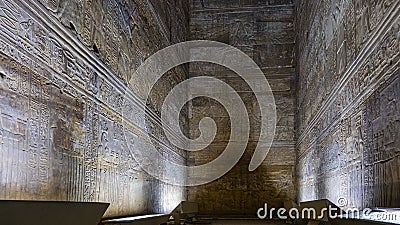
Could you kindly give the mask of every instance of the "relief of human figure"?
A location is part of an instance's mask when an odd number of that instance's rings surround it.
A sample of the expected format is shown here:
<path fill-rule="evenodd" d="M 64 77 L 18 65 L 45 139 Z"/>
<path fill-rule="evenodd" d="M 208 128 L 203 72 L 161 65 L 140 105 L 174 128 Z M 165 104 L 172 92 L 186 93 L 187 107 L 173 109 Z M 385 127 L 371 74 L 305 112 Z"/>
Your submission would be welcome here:
<path fill-rule="evenodd" d="M 369 9 L 369 5 L 366 4 L 364 0 L 357 0 L 356 3 L 356 33 L 357 43 L 360 44 L 364 43 L 365 38 L 366 36 L 370 31 L 370 24 L 369 15 L 370 11 Z"/>

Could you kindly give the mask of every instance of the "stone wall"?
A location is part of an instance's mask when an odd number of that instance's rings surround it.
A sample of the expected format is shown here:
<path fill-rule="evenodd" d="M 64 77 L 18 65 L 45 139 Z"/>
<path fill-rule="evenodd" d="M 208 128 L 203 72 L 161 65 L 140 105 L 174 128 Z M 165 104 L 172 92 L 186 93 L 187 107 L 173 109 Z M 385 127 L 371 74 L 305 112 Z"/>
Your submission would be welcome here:
<path fill-rule="evenodd" d="M 187 77 L 187 68 L 179 67 L 171 71 L 157 83 L 157 92 L 152 94 L 147 105 L 141 91 L 144 80 L 136 80 L 132 75 L 136 68 L 149 56 L 161 48 L 184 40 L 188 35 L 188 21 L 189 4 L 184 0 L 147 1 L 143 0 L 110 1 L 44 0 L 15 1 L 0 0 L 0 199 L 54 200 L 108 202 L 112 203 L 105 216 L 129 215 L 156 212 L 169 212 L 182 200 L 186 198 L 186 192 L 184 188 L 167 185 L 155 180 L 145 173 L 134 159 L 129 149 L 133 147 L 143 151 L 148 150 L 143 143 L 163 145 L 163 154 L 181 163 L 186 163 L 186 155 L 168 143 L 160 126 L 159 110 L 164 97 L 171 87 Z M 137 114 L 135 109 L 146 106 L 149 113 L 145 115 Z M 182 126 L 187 128 L 186 115 L 183 111 Z M 132 78 L 134 83 L 131 89 L 125 88 Z M 177 174 L 177 179 L 184 179 L 184 174 Z M 123 126 L 123 121 L 127 121 L 132 126 Z"/>
<path fill-rule="evenodd" d="M 201 214 L 215 214 L 256 216 L 257 209 L 267 203 L 273 206 L 282 206 L 284 201 L 288 199 L 295 199 L 294 173 L 295 155 L 294 123 L 295 99 L 293 54 L 294 56 L 294 5 L 291 0 L 271 1 L 258 1 L 254 0 L 244 1 L 199 0 L 193 2 L 191 14 L 190 33 L 192 40 L 201 39 L 219 41 L 238 48 L 254 59 L 267 78 L 273 90 L 277 107 L 277 134 L 271 150 L 265 161 L 258 169 L 253 172 L 248 171 L 249 162 L 258 140 L 260 132 L 260 113 L 257 101 L 249 86 L 238 75 L 224 67 L 205 63 L 190 63 L 190 77 L 206 75 L 218 78 L 232 86 L 242 99 L 246 106 L 250 119 L 251 128 L 248 146 L 242 159 L 229 173 L 214 182 L 202 186 L 189 188 L 189 200 L 198 201 Z M 189 154 L 189 164 L 198 165 L 212 161 L 224 150 L 230 138 L 230 122 L 229 115 L 219 103 L 208 98 L 196 98 L 191 103 L 189 116 L 190 120 L 190 138 L 196 138 L 200 135 L 198 127 L 200 119 L 206 116 L 212 117 L 217 122 L 218 130 L 213 143 L 204 150 Z"/>
<path fill-rule="evenodd" d="M 350 207 L 400 207 L 400 100 L 400 78 L 399 74 L 400 44 L 400 2 L 395 0 L 346 0 L 312 1 L 303 0 L 297 2 L 297 55 L 298 65 L 297 112 L 296 125 L 298 133 L 297 143 L 298 155 L 297 172 L 298 170 L 299 201 L 327 198 L 336 203 L 341 199 L 340 205 Z"/>

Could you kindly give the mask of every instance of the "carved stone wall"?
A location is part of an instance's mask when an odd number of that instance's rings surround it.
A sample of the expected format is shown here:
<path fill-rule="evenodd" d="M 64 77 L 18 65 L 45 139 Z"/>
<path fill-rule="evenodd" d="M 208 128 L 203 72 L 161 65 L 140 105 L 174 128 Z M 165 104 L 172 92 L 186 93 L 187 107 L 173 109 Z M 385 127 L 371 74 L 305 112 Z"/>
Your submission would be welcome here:
<path fill-rule="evenodd" d="M 299 195 L 298 200 L 303 201 L 326 198 L 336 203 L 341 197 L 347 200 L 346 207 L 400 207 L 400 132 L 399 128 L 400 114 L 400 76 L 399 72 L 400 46 L 400 2 L 395 0 L 345 0 L 313 1 L 303 0 L 297 2 L 297 67 L 298 75 L 296 128 L 298 132 L 297 143 L 298 156 L 297 163 Z"/>
<path fill-rule="evenodd" d="M 212 183 L 197 187 L 189 188 L 189 200 L 198 201 L 201 214 L 238 215 L 256 216 L 257 209 L 267 203 L 273 206 L 283 206 L 284 200 L 295 199 L 294 171 L 295 157 L 294 120 L 295 105 L 294 76 L 295 69 L 293 63 L 295 33 L 294 32 L 294 3 L 290 0 L 268 1 L 251 0 L 247 1 L 233 0 L 198 0 L 193 1 L 190 28 L 192 40 L 201 39 L 220 41 L 236 47 L 252 57 L 265 74 L 273 90 L 277 106 L 277 134 L 272 148 L 263 165 L 253 172 L 248 171 L 249 162 L 258 140 L 260 132 L 260 114 L 257 101 L 249 86 L 238 75 L 224 67 L 205 63 L 190 63 L 190 77 L 206 75 L 218 78 L 232 86 L 242 99 L 248 110 L 251 128 L 248 146 L 242 159 L 229 173 Z M 199 165 L 212 161 L 225 149 L 230 137 L 230 122 L 229 115 L 219 103 L 208 98 L 197 98 L 192 101 L 189 114 L 190 122 L 189 126 L 191 138 L 197 138 L 200 134 L 198 128 L 200 119 L 206 116 L 212 117 L 217 123 L 218 131 L 213 143 L 203 151 L 189 153 L 189 163 Z"/>
<path fill-rule="evenodd" d="M 187 69 L 179 67 L 169 72 L 157 85 L 157 93 L 152 94 L 148 105 L 149 113 L 146 117 L 136 113 L 135 108 L 142 107 L 147 103 L 140 89 L 145 81 L 137 79 L 131 89 L 126 88 L 133 72 L 147 57 L 161 48 L 177 42 L 184 41 L 187 36 L 189 4 L 183 0 L 154 1 L 134 0 L 118 1 L 36 0 L 22 1 L 0 0 L 0 199 L 54 200 L 108 202 L 112 203 L 105 216 L 116 216 L 158 212 L 168 212 L 187 196 L 184 188 L 167 185 L 153 179 L 142 170 L 129 151 L 130 147 L 146 150 L 142 143 L 156 143 L 165 146 L 163 153 L 177 162 L 186 163 L 186 155 L 180 150 L 169 145 L 161 128 L 159 110 L 164 97 L 171 87 L 187 77 Z M 186 115 L 183 111 L 182 122 L 183 128 L 187 129 Z M 130 122 L 133 126 L 123 127 L 123 119 Z M 184 179 L 183 174 L 176 174 L 177 179 Z M 130 113 L 122 115 L 123 111 Z"/>

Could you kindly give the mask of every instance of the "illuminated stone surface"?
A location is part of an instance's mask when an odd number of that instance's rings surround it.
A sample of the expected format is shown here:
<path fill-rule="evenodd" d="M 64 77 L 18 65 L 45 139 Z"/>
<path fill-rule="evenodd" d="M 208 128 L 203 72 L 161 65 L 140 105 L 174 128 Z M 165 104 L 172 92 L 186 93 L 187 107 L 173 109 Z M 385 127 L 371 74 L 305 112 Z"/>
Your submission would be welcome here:
<path fill-rule="evenodd" d="M 233 1 L 209 0 L 204 2 L 204 8 L 199 0 L 192 6 L 190 30 L 191 39 L 205 39 L 223 42 L 238 48 L 248 54 L 264 72 L 273 91 L 277 107 L 277 121 L 276 136 L 271 151 L 262 165 L 252 173 L 248 171 L 249 163 L 259 137 L 261 120 L 257 101 L 249 86 L 238 75 L 223 67 L 205 63 L 190 64 L 190 77 L 206 75 L 217 77 L 232 86 L 239 94 L 245 104 L 250 116 L 250 136 L 248 145 L 244 156 L 234 168 L 223 177 L 212 183 L 197 187 L 189 188 L 189 201 L 198 201 L 201 214 L 235 215 L 242 215 L 255 216 L 258 208 L 262 206 L 267 202 L 273 207 L 283 206 L 284 200 L 296 200 L 294 180 L 295 150 L 294 122 L 295 106 L 295 84 L 294 49 L 295 45 L 294 18 L 294 5 L 291 0 L 279 1 Z M 203 151 L 188 154 L 191 162 L 197 165 L 206 163 L 216 158 L 224 149 L 230 138 L 230 118 L 220 103 L 206 98 L 199 98 L 192 101 L 190 119 L 190 134 L 192 138 L 199 137 L 198 125 L 201 118 L 209 116 L 215 119 L 219 129 L 213 143 Z"/>
<path fill-rule="evenodd" d="M 346 198 L 348 207 L 400 207 L 400 92 L 399 60 L 400 2 L 395 0 L 387 1 L 380 0 L 368 1 L 359 0 L 353 1 L 343 0 L 330 2 L 298 1 L 297 31 L 298 73 L 299 78 L 296 128 L 298 132 L 298 176 L 299 200 L 303 201 L 327 198 L 335 203 L 341 198 Z"/>
<path fill-rule="evenodd" d="M 139 91 L 133 87 L 133 98 L 123 98 L 123 91 L 135 68 L 147 57 L 161 48 L 177 42 L 184 41 L 186 37 L 188 4 L 184 1 L 134 1 L 79 1 L 15 1 L 5 0 L 0 2 L 0 176 L 0 199 L 50 200 L 107 202 L 111 204 L 105 216 L 117 216 L 156 212 L 169 212 L 186 196 L 184 188 L 166 185 L 146 175 L 132 157 L 126 146 L 121 117 L 124 107 L 140 107 L 132 103 L 135 97 L 140 100 L 143 96 L 136 95 Z M 156 112 L 154 118 L 148 118 L 147 123 L 137 123 L 143 119 L 132 110 L 130 115 L 123 115 L 130 119 L 136 127 L 128 130 L 139 137 L 149 132 L 155 137 L 152 141 L 166 143 L 165 154 L 173 154 L 177 162 L 185 162 L 185 155 L 167 144 L 156 121 L 159 116 L 157 112 L 163 97 L 172 86 L 187 76 L 183 68 L 177 68 L 161 80 L 150 100 L 149 109 Z M 184 179 L 183 174 L 177 174 L 177 179 Z M 142 81 L 138 81 L 137 86 L 143 85 Z"/>
<path fill-rule="evenodd" d="M 306 201 L 327 198 L 334 202 L 345 197 L 349 207 L 400 207 L 400 125 L 399 28 L 400 2 L 396 0 L 335 0 L 329 1 L 293 0 L 128 0 L 124 1 L 60 0 L 0 0 L 0 199 L 8 199 L 111 202 L 105 217 L 153 213 L 169 213 L 182 200 L 197 201 L 201 213 L 206 214 L 255 216 L 257 209 L 267 203 L 272 207 L 282 206 L 285 200 Z M 122 115 L 133 125 L 126 127 L 128 134 L 159 147 L 165 157 L 177 163 L 199 165 L 215 159 L 224 149 L 230 134 L 230 120 L 225 110 L 215 101 L 204 98 L 195 98 L 181 114 L 181 127 L 192 139 L 199 135 L 198 125 L 201 118 L 207 116 L 214 118 L 219 128 L 215 141 L 202 152 L 189 153 L 170 145 L 160 124 L 160 111 L 164 98 L 171 89 L 186 78 L 210 74 L 231 85 L 243 99 L 250 115 L 250 138 L 244 157 L 227 175 L 212 183 L 203 186 L 188 188 L 176 187 L 159 182 L 145 173 L 129 152 L 122 124 Z M 275 141 L 269 155 L 260 168 L 253 172 L 248 172 L 248 165 L 260 132 L 260 122 L 258 105 L 248 85 L 234 73 L 222 67 L 203 63 L 195 63 L 173 69 L 156 84 L 147 105 L 150 114 L 145 117 L 138 112 L 139 102 L 144 101 L 143 88 L 145 80 L 132 77 L 133 72 L 148 57 L 161 48 L 186 40 L 203 39 L 220 41 L 237 47 L 249 55 L 263 70 L 274 92 L 278 117 Z M 123 97 L 128 81 L 134 81 L 128 98 Z M 128 142 L 139 149 L 147 151 L 143 145 Z M 159 165 L 162 171 L 170 172 L 168 165 Z M 175 173 L 177 179 L 184 179 L 184 174 Z"/>

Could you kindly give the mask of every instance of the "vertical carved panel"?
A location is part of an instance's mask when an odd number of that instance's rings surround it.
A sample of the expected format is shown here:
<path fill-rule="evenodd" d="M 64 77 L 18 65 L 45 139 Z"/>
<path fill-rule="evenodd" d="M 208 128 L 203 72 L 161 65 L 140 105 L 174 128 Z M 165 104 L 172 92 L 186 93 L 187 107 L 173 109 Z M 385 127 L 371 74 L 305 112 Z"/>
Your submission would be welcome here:
<path fill-rule="evenodd" d="M 366 2 L 362 0 L 357 0 L 355 1 L 355 5 L 356 31 L 356 41 L 357 49 L 360 50 L 360 49 L 366 38 L 366 37 L 370 31 L 370 22 L 369 18 L 370 16 L 369 1 Z"/>
<path fill-rule="evenodd" d="M 385 87 L 385 86 L 368 100 L 366 111 L 366 131 L 368 143 L 365 153 L 365 165 L 368 172 L 365 178 L 368 182 L 365 188 L 368 190 L 366 198 L 366 206 L 383 205 L 395 207 L 398 204 L 400 196 L 399 189 L 399 182 L 400 178 L 399 167 L 400 147 L 398 127 L 400 125 L 399 108 L 400 106 L 398 100 L 400 97 L 399 86 L 400 88 L 400 80 L 398 76 L 392 83 Z"/>
<path fill-rule="evenodd" d="M 298 174 L 299 190 L 299 202 L 321 198 L 328 198 L 334 202 L 340 197 L 348 200 L 348 207 L 399 207 L 399 161 L 398 122 L 399 112 L 398 108 L 399 58 L 399 1 L 355 1 L 333 1 L 334 4 L 322 3 L 318 5 L 310 5 L 305 1 L 299 1 L 298 12 L 307 12 L 297 21 L 298 29 L 297 41 L 302 44 L 298 46 L 298 55 L 299 89 L 297 94 L 299 114 L 297 118 L 298 142 L 298 149 L 301 161 L 298 165 L 298 171 L 307 171 L 309 164 L 315 165 L 316 171 Z M 330 20 L 331 14 L 338 22 L 326 25 L 325 38 L 321 40 L 317 33 L 321 22 Z M 330 161 L 338 161 L 341 166 L 336 168 L 330 167 Z M 329 186 L 328 183 L 341 183 L 339 193 L 336 186 Z M 306 179 L 316 179 L 316 187 L 312 186 Z M 315 65 L 322 65 L 324 73 L 319 72 Z M 326 55 L 328 60 L 321 60 L 320 55 Z M 337 5 L 339 10 L 332 10 L 332 5 Z M 316 153 L 315 158 L 309 157 Z M 336 66 L 333 71 L 332 64 Z M 337 58 L 332 60 L 332 55 Z M 338 152 L 340 156 L 336 159 Z"/>
<path fill-rule="evenodd" d="M 139 55 L 143 57 L 160 47 L 155 45 L 157 37 L 146 36 L 141 38 L 149 42 L 149 46 L 138 46 L 148 49 L 147 54 L 131 47 L 129 23 L 131 18 L 127 13 L 132 5 L 122 5 L 119 1 L 107 2 L 48 0 L 39 1 L 48 9 L 47 13 L 55 15 L 63 23 L 68 20 L 68 27 L 76 30 L 69 33 L 46 17 L 41 17 L 34 4 L 26 8 L 27 1 L 0 0 L 0 199 L 18 199 L 110 202 L 111 205 L 105 216 L 115 216 L 146 213 L 158 209 L 162 212 L 167 212 L 172 207 L 162 200 L 157 203 L 149 202 L 152 197 L 151 185 L 160 185 L 149 179 L 132 156 L 127 146 L 124 131 L 135 133 L 149 132 L 143 126 L 144 116 L 135 114 L 140 101 L 133 89 L 132 95 L 126 100 L 120 90 L 126 90 L 126 83 L 120 79 L 129 75 L 119 73 L 120 77 L 109 71 L 131 73 L 132 69 L 140 63 L 133 60 Z M 102 61 L 73 46 L 85 46 L 78 44 L 80 40 L 92 50 L 93 40 L 100 35 L 95 24 L 104 22 L 104 26 L 99 28 L 106 36 L 102 44 L 107 51 Z M 134 125 L 128 128 L 122 125 L 123 107 L 132 107 L 132 113 L 128 119 Z M 167 190 L 174 193 L 174 201 L 184 200 L 184 189 L 175 187 Z M 83 3 L 84 16 L 78 16 L 81 12 L 70 13 L 71 5 Z M 186 76 L 183 72 L 177 70 L 175 78 L 179 79 Z M 157 24 L 146 24 L 148 29 L 157 29 Z M 142 16 L 151 9 L 143 7 L 140 12 Z M 138 16 L 136 23 L 142 23 L 144 19 Z M 163 136 L 156 136 L 155 140 L 162 141 Z M 119 55 L 120 50 L 124 52 L 124 56 Z M 164 91 L 171 87 L 167 84 Z M 120 13 L 117 18 L 112 15 Z M 174 37 L 179 40 L 185 37 Z"/>
<path fill-rule="evenodd" d="M 295 13 L 293 1 L 288 0 L 276 1 L 249 1 L 207 0 L 202 7 L 202 1 L 195 1 L 192 10 L 190 27 L 191 39 L 202 39 L 218 41 L 237 47 L 249 56 L 261 67 L 268 78 L 275 95 L 275 101 L 277 108 L 277 126 L 274 144 L 266 161 L 254 172 L 248 172 L 248 164 L 257 142 L 260 130 L 259 105 L 247 84 L 236 74 L 224 67 L 209 64 L 191 63 L 189 77 L 208 75 L 217 77 L 232 86 L 239 94 L 244 101 L 249 114 L 251 132 L 247 149 L 243 158 L 232 170 L 219 180 L 203 186 L 189 188 L 189 200 L 199 202 L 200 212 L 206 214 L 233 215 L 253 215 L 261 205 L 267 202 L 271 206 L 280 206 L 284 200 L 295 199 L 296 191 L 293 171 L 295 155 L 294 148 L 295 137 L 294 122 L 295 109 L 294 92 L 295 86 L 292 82 L 295 78 L 293 53 L 294 49 L 294 17 Z M 203 151 L 188 153 L 192 163 L 196 165 L 207 163 L 213 160 L 223 151 L 229 138 L 230 128 L 230 121 L 223 107 L 217 103 L 207 98 L 194 99 L 190 108 L 191 114 L 189 121 L 190 137 L 195 138 L 199 135 L 198 124 L 201 117 L 210 116 L 217 122 L 218 132 L 213 143 Z M 314 180 L 310 179 L 306 180 L 308 187 L 313 185 Z"/>

